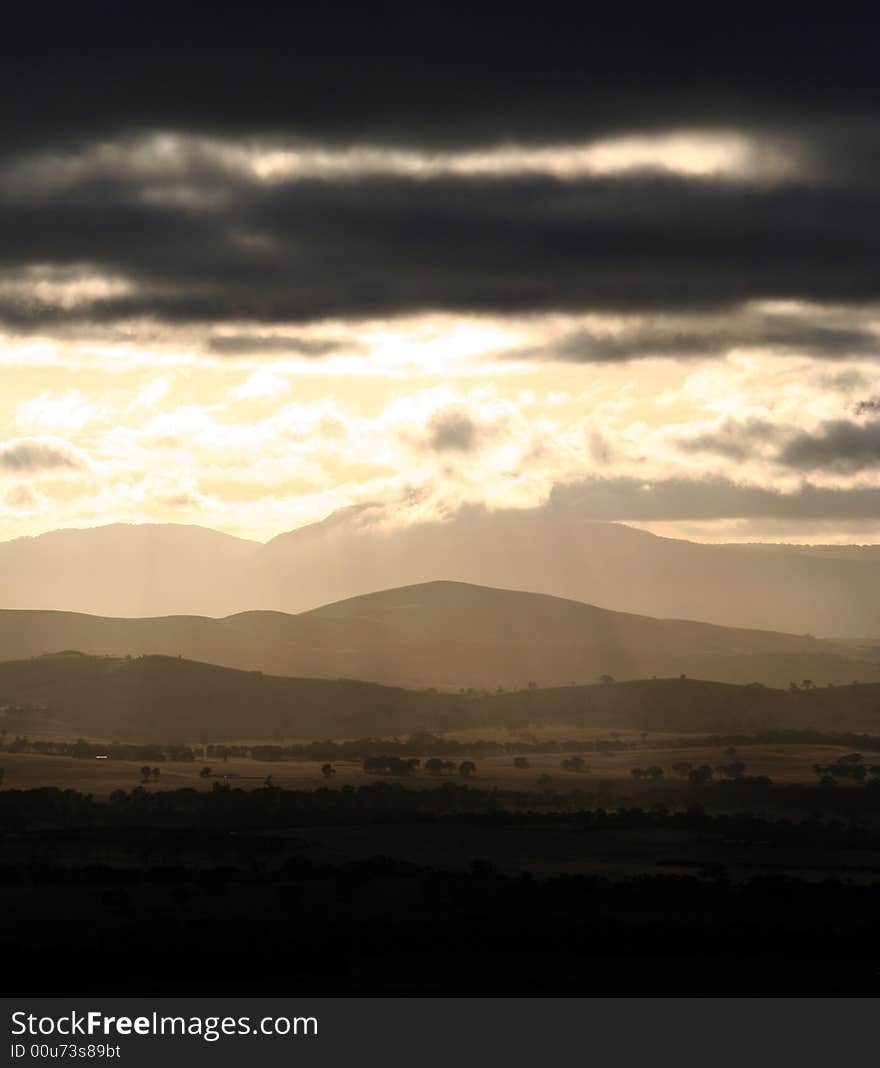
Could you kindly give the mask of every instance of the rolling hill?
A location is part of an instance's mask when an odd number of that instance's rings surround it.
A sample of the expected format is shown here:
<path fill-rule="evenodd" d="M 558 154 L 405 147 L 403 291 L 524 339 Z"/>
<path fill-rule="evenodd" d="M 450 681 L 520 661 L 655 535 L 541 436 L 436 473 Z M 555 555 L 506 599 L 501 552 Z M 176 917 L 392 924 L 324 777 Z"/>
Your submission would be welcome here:
<path fill-rule="evenodd" d="M 393 526 L 383 510 L 352 508 L 262 544 L 195 527 L 170 525 L 115 525 L 86 530 L 66 530 L 0 543 L 0 607 L 51 609 L 124 617 L 178 614 L 227 616 L 246 611 L 302 612 L 324 604 L 380 590 L 440 580 L 451 580 L 563 597 L 635 614 L 830 637 L 880 640 L 880 558 L 875 551 L 812 551 L 784 545 L 758 551 L 740 546 L 710 545 L 660 537 L 632 527 L 582 519 L 569 511 L 541 509 L 506 512 L 463 511 L 448 521 Z"/>
<path fill-rule="evenodd" d="M 0 663 L 0 724 L 6 736 L 41 732 L 48 723 L 56 735 L 97 737 L 125 741 L 225 741 L 249 739 L 385 737 L 422 731 L 523 726 L 554 722 L 578 727 L 625 728 L 654 731 L 741 732 L 757 729 L 797 728 L 880 732 L 880 688 L 878 684 L 790 692 L 757 686 L 739 686 L 689 679 L 658 679 L 472 696 L 408 690 L 358 682 L 276 677 L 175 658 L 153 656 L 128 659 L 66 654 Z"/>
<path fill-rule="evenodd" d="M 623 678 L 686 675 L 718 681 L 782 686 L 807 678 L 818 684 L 880 681 L 880 648 L 867 643 L 836 642 L 795 635 L 625 614 L 553 596 L 449 582 L 434 582 L 361 596 L 296 615 L 273 612 L 246 612 L 223 618 L 176 616 L 140 619 L 108 618 L 61 612 L 0 610 L 0 659 L 16 659 L 71 649 L 90 654 L 180 656 L 224 666 L 282 675 L 337 679 L 341 677 L 414 687 L 463 688 L 525 688 L 530 681 L 543 687 L 592 682 L 604 673 Z"/>
<path fill-rule="evenodd" d="M 42 708 L 55 725 L 65 726 L 75 734 L 137 740 L 163 739 L 220 740 L 281 737 L 351 737 L 366 733 L 394 734 L 404 730 L 445 727 L 460 720 L 457 697 L 419 692 L 346 680 L 280 678 L 172 657 L 152 656 L 133 658 L 93 657 L 69 652 L 30 660 L 0 663 L 0 707 L 6 706 L 7 733 L 26 730 L 10 707 Z M 39 729 L 39 718 L 30 713 L 32 722 Z"/>

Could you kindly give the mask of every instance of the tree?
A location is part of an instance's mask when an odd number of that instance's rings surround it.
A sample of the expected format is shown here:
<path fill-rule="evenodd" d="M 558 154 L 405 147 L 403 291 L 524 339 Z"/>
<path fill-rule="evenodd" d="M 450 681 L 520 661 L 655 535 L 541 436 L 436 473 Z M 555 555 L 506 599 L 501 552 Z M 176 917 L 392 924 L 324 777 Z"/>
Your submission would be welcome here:
<path fill-rule="evenodd" d="M 615 683 L 615 678 L 609 674 L 602 674 L 599 678 L 599 682 L 604 685 L 609 685 Z"/>
<path fill-rule="evenodd" d="M 525 756 L 519 756 L 514 758 L 513 764 L 515 768 L 522 770 L 528 769 L 530 766 L 530 762 Z"/>
<path fill-rule="evenodd" d="M 641 780 L 645 774 L 644 770 L 640 767 L 632 767 L 630 773 L 633 779 L 637 780 Z"/>
<path fill-rule="evenodd" d="M 685 761 L 680 761 L 673 765 L 672 766 L 672 771 L 678 776 L 682 778 L 687 778 L 693 769 L 693 763 Z"/>
<path fill-rule="evenodd" d="M 142 782 L 150 782 L 152 775 L 152 769 L 147 765 L 141 767 L 140 771 Z"/>
<path fill-rule="evenodd" d="M 421 761 L 417 758 L 404 758 L 393 756 L 377 756 L 366 758 L 363 762 L 363 771 L 374 774 L 387 774 L 405 776 L 413 774 Z M 426 761 L 426 769 L 430 762 Z"/>
<path fill-rule="evenodd" d="M 728 764 L 717 766 L 715 770 L 722 776 L 733 779 L 741 777 L 745 773 L 747 766 L 742 760 L 735 760 Z"/>
<path fill-rule="evenodd" d="M 476 772 L 476 766 L 471 760 L 464 760 L 459 766 L 459 774 L 463 777 L 468 777 Z"/>
<path fill-rule="evenodd" d="M 424 769 L 433 775 L 440 775 L 444 769 L 444 763 L 439 757 L 431 757 L 424 762 Z"/>
<path fill-rule="evenodd" d="M 199 773 L 200 777 L 206 779 L 210 777 L 212 773 L 212 768 L 206 766 L 201 769 Z"/>
<path fill-rule="evenodd" d="M 543 773 L 537 780 L 539 786 L 545 789 L 552 787 L 553 781 L 552 777 L 548 773 Z"/>
<path fill-rule="evenodd" d="M 662 767 L 655 765 L 653 765 L 644 770 L 643 774 L 645 778 L 651 779 L 654 781 L 661 781 L 664 777 L 664 772 Z"/>
<path fill-rule="evenodd" d="M 715 880 L 724 880 L 727 876 L 727 869 L 722 863 L 714 861 L 704 861 L 700 866 L 698 873 L 701 878 Z"/>
<path fill-rule="evenodd" d="M 565 770 L 584 773 L 590 770 L 582 757 L 576 755 L 562 760 L 560 766 Z"/>
<path fill-rule="evenodd" d="M 322 765 L 321 772 L 325 779 L 329 779 L 336 774 L 336 769 L 330 763 L 326 763 Z"/>
<path fill-rule="evenodd" d="M 688 776 L 689 782 L 693 785 L 703 785 L 711 781 L 713 777 L 713 769 L 707 764 L 691 770 Z"/>

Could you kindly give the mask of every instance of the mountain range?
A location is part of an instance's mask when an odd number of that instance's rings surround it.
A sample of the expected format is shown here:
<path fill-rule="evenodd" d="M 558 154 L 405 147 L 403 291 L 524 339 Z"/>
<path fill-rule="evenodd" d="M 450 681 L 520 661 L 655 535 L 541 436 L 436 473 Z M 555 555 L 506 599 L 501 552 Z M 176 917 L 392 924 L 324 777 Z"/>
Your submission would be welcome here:
<path fill-rule="evenodd" d="M 22 659 L 65 650 L 118 657 L 158 654 L 280 676 L 363 680 L 401 686 L 447 690 L 543 687 L 590 683 L 604 673 L 620 679 L 684 675 L 716 681 L 784 687 L 807 678 L 816 684 L 880 681 L 880 646 L 870 642 L 834 641 L 774 632 L 633 615 L 547 595 L 441 581 L 366 594 L 299 614 L 254 611 L 218 618 L 185 615 L 148 618 L 110 618 L 56 611 L 0 610 L 0 660 Z"/>
<path fill-rule="evenodd" d="M 547 594 L 628 613 L 844 639 L 880 639 L 880 549 L 876 547 L 712 545 L 662 537 L 629 526 L 585 520 L 568 511 L 544 509 L 501 512 L 463 510 L 446 522 L 389 525 L 385 511 L 359 505 L 262 544 L 190 525 L 115 525 L 79 530 L 62 530 L 0 543 L 0 607 L 61 610 L 108 616 L 147 617 L 177 614 L 222 617 L 253 611 L 298 612 L 380 590 L 444 580 Z"/>

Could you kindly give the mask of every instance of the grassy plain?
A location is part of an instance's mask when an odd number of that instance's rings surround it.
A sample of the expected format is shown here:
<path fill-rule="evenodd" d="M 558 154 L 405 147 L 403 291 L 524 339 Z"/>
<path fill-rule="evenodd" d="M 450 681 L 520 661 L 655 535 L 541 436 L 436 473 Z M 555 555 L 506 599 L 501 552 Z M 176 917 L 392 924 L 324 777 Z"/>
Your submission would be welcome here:
<path fill-rule="evenodd" d="M 565 754 L 530 754 L 528 769 L 515 768 L 511 754 L 474 759 L 478 770 L 467 781 L 477 787 L 534 791 L 542 774 L 551 776 L 555 788 L 568 791 L 576 787 L 594 791 L 607 783 L 632 783 L 631 768 L 657 765 L 664 769 L 667 779 L 674 779 L 671 766 L 682 761 L 714 767 L 731 761 L 718 745 L 672 748 L 640 747 L 629 751 L 582 754 L 590 771 L 574 772 L 560 768 Z M 262 787 L 270 775 L 274 785 L 291 789 L 313 789 L 321 786 L 368 785 L 381 777 L 364 772 L 360 761 L 338 761 L 333 764 L 336 774 L 328 780 L 321 774 L 322 761 L 293 760 L 275 761 L 231 758 L 227 761 L 161 762 L 159 781 L 149 783 L 149 790 L 190 788 L 210 789 L 215 782 L 226 782 L 245 789 Z M 141 784 L 141 762 L 6 753 L 0 754 L 0 765 L 5 771 L 3 789 L 46 787 L 73 789 L 100 797 L 119 789 L 130 790 Z M 746 775 L 764 775 L 779 783 L 816 783 L 813 764 L 830 764 L 849 751 L 841 747 L 822 745 L 759 744 L 740 747 L 736 754 L 747 766 Z M 445 778 L 420 772 L 405 779 L 407 787 L 434 787 Z M 213 770 L 209 778 L 199 775 L 205 765 Z"/>

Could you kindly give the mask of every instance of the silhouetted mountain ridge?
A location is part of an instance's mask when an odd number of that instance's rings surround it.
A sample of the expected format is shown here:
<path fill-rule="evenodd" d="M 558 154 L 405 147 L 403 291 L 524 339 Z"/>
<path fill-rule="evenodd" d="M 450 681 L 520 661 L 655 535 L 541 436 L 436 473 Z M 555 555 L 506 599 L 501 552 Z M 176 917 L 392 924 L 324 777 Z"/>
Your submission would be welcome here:
<path fill-rule="evenodd" d="M 266 611 L 245 612 L 218 619 L 195 616 L 175 616 L 141 619 L 106 618 L 59 612 L 0 611 L 0 659 L 14 659 L 64 649 L 119 656 L 147 654 L 177 655 L 230 667 L 280 675 L 332 678 L 346 677 L 398 685 L 446 688 L 552 686 L 591 682 L 603 673 L 625 678 L 686 674 L 719 681 L 783 686 L 807 678 L 818 684 L 880 680 L 880 651 L 877 647 L 750 629 L 738 629 L 680 620 L 663 620 L 606 610 L 568 599 L 454 582 L 433 582 L 360 596 L 297 615 Z"/>

